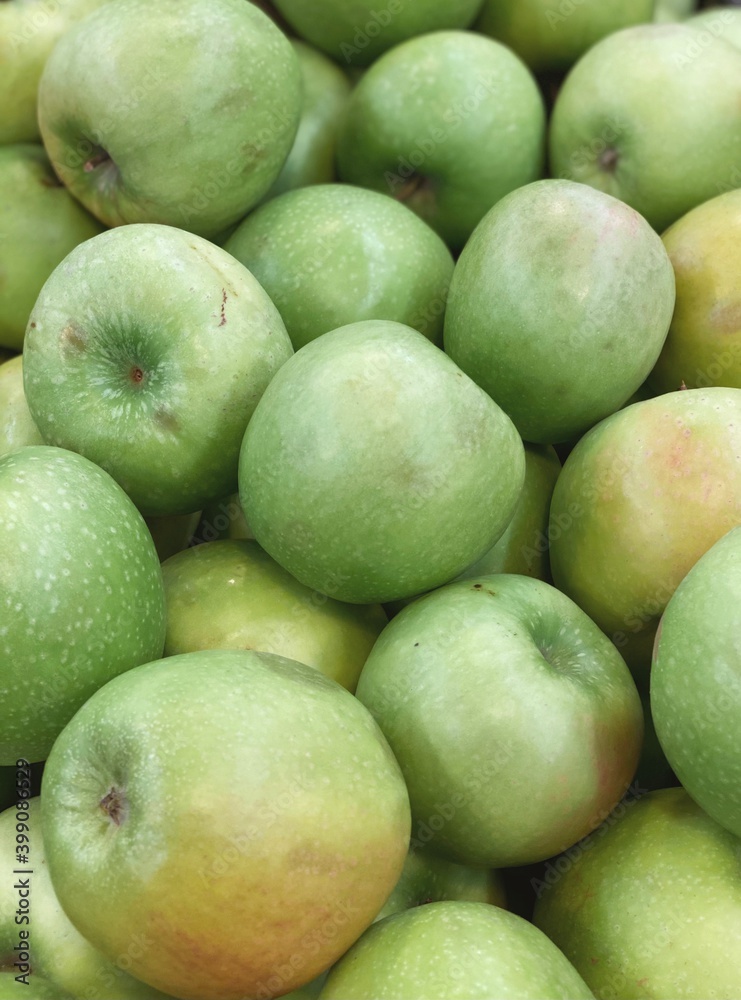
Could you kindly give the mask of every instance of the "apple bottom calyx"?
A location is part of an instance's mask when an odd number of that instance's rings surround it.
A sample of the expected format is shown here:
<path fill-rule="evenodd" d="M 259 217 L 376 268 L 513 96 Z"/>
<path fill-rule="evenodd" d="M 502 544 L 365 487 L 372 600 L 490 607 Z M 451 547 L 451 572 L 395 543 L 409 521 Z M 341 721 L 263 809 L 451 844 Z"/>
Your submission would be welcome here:
<path fill-rule="evenodd" d="M 115 826 L 120 826 L 126 821 L 128 814 L 128 800 L 122 790 L 112 786 L 108 792 L 100 801 L 99 806 Z"/>

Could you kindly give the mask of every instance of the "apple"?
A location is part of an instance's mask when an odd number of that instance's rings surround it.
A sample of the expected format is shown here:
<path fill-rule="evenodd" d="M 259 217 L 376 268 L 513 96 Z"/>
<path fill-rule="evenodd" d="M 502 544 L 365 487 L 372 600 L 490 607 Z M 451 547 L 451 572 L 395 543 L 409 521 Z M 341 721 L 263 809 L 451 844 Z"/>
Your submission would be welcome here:
<path fill-rule="evenodd" d="M 16 981 L 15 976 L 17 970 L 5 971 L 0 966 L 0 1000 L 18 1000 L 22 997 L 29 998 L 28 988 L 25 983 Z M 34 975 L 29 977 L 28 984 L 33 987 L 32 1000 L 76 1000 L 70 995 L 59 990 L 57 986 Z"/>
<path fill-rule="evenodd" d="M 201 512 L 196 512 L 192 514 L 146 518 L 145 520 L 155 545 L 160 561 L 162 562 L 187 548 L 192 543 L 201 518 Z"/>
<path fill-rule="evenodd" d="M 551 509 L 550 556 L 554 583 L 580 605 L 611 638 L 642 680 L 647 675 L 657 623 L 675 589 L 697 560 L 725 533 L 741 523 L 741 389 L 711 388 L 672 392 L 633 405 L 604 420 L 581 439 L 567 459 L 555 488 Z"/>
<path fill-rule="evenodd" d="M 507 193 L 542 176 L 545 122 L 544 101 L 529 70 L 509 49 L 492 40 L 470 32 L 447 31 L 426 35 L 404 43 L 380 58 L 363 76 L 351 95 L 338 142 L 338 165 L 342 181 L 378 190 L 404 203 L 434 228 L 453 250 L 460 250 L 487 211 Z"/>
<path fill-rule="evenodd" d="M 334 962 L 371 922 L 398 880 L 407 851 L 410 828 L 408 796 L 393 754 L 369 714 L 350 693 L 312 668 L 273 654 L 217 649 L 154 662 L 119 677 L 94 694 L 60 735 L 47 761 L 42 787 L 42 829 L 52 883 L 67 915 L 90 943 L 112 959 L 130 949 L 132 975 L 184 1000 L 241 1000 L 246 996 L 275 996 L 306 983 Z M 153 945 L 134 954 L 130 943 L 142 933 Z"/>
<path fill-rule="evenodd" d="M 273 185 L 291 149 L 298 125 L 301 105 L 301 82 L 297 59 L 286 37 L 260 9 L 244 0 L 166 0 L 119 0 L 105 5 L 62 37 L 48 60 L 39 86 L 39 120 L 41 133 L 54 168 L 74 196 L 109 227 L 130 223 L 161 223 L 189 230 L 204 236 L 215 236 L 245 215 Z"/>
<path fill-rule="evenodd" d="M 624 805 L 621 814 L 556 862 L 553 870 L 561 875 L 544 891 L 535 909 L 535 923 L 565 953 L 597 997 L 629 997 L 633 1000 L 731 998 L 741 995 L 741 970 L 729 950 L 741 934 L 741 884 L 738 873 L 739 841 L 708 817 L 681 788 L 656 791 Z"/>
<path fill-rule="evenodd" d="M 14 610 L 0 622 L 0 659 L 4 663 L 0 685 L 0 716 L 5 720 L 0 735 L 0 764 L 8 766 L 21 757 L 31 761 L 44 761 L 57 735 L 88 697 L 115 675 L 161 655 L 165 634 L 164 590 L 159 562 L 144 521 L 126 495 L 104 471 L 81 456 L 54 447 L 28 447 L 0 458 L 0 549 L 0 606 Z"/>
<path fill-rule="evenodd" d="M 675 271 L 677 290 L 676 308 L 666 343 L 649 380 L 657 393 L 679 389 L 683 384 L 690 388 L 720 385 L 741 388 L 741 294 L 737 282 L 738 269 L 741 264 L 741 189 L 725 193 L 695 208 L 666 231 L 663 240 Z"/>
<path fill-rule="evenodd" d="M 697 5 L 696 0 L 656 0 L 654 16 L 654 20 L 660 23 L 681 21 L 689 17 L 694 11 Z"/>
<path fill-rule="evenodd" d="M 741 49 L 741 9 L 730 7 L 712 7 L 689 18 L 685 24 L 703 33 L 703 43 L 707 43 L 707 35 L 721 37 L 737 49 Z"/>
<path fill-rule="evenodd" d="M 452 256 L 440 237 L 404 205 L 374 191 L 336 184 L 303 188 L 274 199 L 247 218 L 225 244 L 225 249 L 253 273 L 279 310 L 296 350 L 323 334 L 348 324 L 365 320 L 392 320 L 413 327 L 435 342 L 441 343 L 446 301 L 454 266 Z"/>
<path fill-rule="evenodd" d="M 623 28 L 652 21 L 655 0 L 550 0 L 486 0 L 475 28 L 511 47 L 534 71 L 540 72 L 567 69 L 600 39 Z"/>
<path fill-rule="evenodd" d="M 221 248 L 182 230 L 143 223 L 109 231 L 76 248 L 47 280 L 30 318 L 24 354 L 24 382 L 30 412 L 46 441 L 84 454 L 109 472 L 147 516 L 191 513 L 236 488 L 238 456 L 243 433 L 262 391 L 292 351 L 288 335 L 275 307 L 253 276 Z"/>
<path fill-rule="evenodd" d="M 340 328 L 304 346 L 276 375 L 259 404 L 245 434 L 240 459 L 239 481 L 241 506 L 257 541 L 280 565 L 303 584 L 336 599 L 359 604 L 382 603 L 414 595 L 445 583 L 483 555 L 502 534 L 514 512 L 524 480 L 524 448 L 510 419 L 450 359 L 418 332 L 394 322 L 369 321 Z"/>
<path fill-rule="evenodd" d="M 736 50 L 720 38 L 700 39 L 697 31 L 683 24 L 651 24 L 625 29 L 600 41 L 573 67 L 556 100 L 550 128 L 550 152 L 552 175 L 589 184 L 628 203 L 646 218 L 660 232 L 696 206 L 730 186 L 737 186 L 741 151 L 741 61 Z"/>
<path fill-rule="evenodd" d="M 0 345 L 16 350 L 21 350 L 30 312 L 44 283 L 55 268 L 75 246 L 103 231 L 101 225 L 73 199 L 55 175 L 42 147 L 34 145 L 13 145 L 0 148 L 0 229 L 4 238 L 0 241 L 0 274 L 4 275 L 0 287 Z M 7 5 L 0 2 L 0 22 Z"/>
<path fill-rule="evenodd" d="M 638 213 L 625 204 L 588 186 L 565 180 L 544 180 L 521 188 L 504 198 L 487 214 L 464 249 L 455 268 L 445 320 L 445 349 L 452 359 L 506 411 L 525 440 L 540 443 L 565 442 L 577 437 L 603 418 L 618 410 L 650 374 L 666 338 L 676 300 L 673 268 L 660 238 Z"/>
<path fill-rule="evenodd" d="M 23 386 L 22 356 L 20 355 L 0 365 L 0 456 L 26 446 L 43 444 L 43 440 L 32 418 L 26 402 Z"/>
<path fill-rule="evenodd" d="M 412 808 L 414 841 L 462 864 L 494 868 L 527 864 L 546 859 L 575 843 L 597 826 L 624 793 L 635 772 L 641 745 L 643 722 L 639 697 L 628 669 L 614 646 L 573 602 L 546 583 L 518 575 L 492 575 L 448 585 L 408 606 L 388 624 L 364 665 L 356 695 L 372 712 L 397 758 L 408 787 Z"/>
<path fill-rule="evenodd" d="M 741 598 L 741 527 L 726 534 L 702 557 L 682 580 L 664 612 L 655 648 L 651 678 L 651 703 L 659 739 L 668 759 L 685 789 L 714 820 L 741 838 L 741 755 L 737 738 L 741 719 L 741 647 L 738 640 L 738 609 Z"/>
<path fill-rule="evenodd" d="M 349 4 L 344 0 L 314 0 L 310 5 L 304 0 L 274 0 L 275 6 L 281 14 L 300 35 L 313 45 L 345 64 L 367 66 L 387 50 L 415 36 L 445 29 L 469 27 L 481 6 L 482 0 L 415 0 L 411 4 L 403 0 L 385 0 L 380 6 L 376 0 L 354 0 Z"/>
<path fill-rule="evenodd" d="M 498 907 L 482 903 L 449 901 L 434 903 L 398 914 L 373 925 L 332 971 L 320 995 L 321 1000 L 429 1000 L 432 996 L 452 1000 L 470 1000 L 474 997 L 501 1000 L 588 1000 L 593 996 L 576 971 L 552 943 L 527 921 Z"/>
<path fill-rule="evenodd" d="M 388 620 L 379 605 L 365 607 L 344 604 L 321 595 L 298 582 L 268 556 L 256 542 L 224 540 L 198 545 L 170 558 L 163 565 L 167 611 L 166 656 L 208 649 L 255 649 L 281 655 L 315 668 L 353 692 L 362 668 L 378 636 Z"/>

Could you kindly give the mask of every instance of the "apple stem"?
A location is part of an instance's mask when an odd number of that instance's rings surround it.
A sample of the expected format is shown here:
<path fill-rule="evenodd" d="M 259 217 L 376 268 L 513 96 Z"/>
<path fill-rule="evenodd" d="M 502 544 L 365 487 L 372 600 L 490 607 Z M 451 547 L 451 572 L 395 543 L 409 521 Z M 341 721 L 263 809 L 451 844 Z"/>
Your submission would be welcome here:
<path fill-rule="evenodd" d="M 112 786 L 109 791 L 101 800 L 99 804 L 103 811 L 117 827 L 122 825 L 126 818 L 128 813 L 128 803 L 124 795 L 123 791 Z"/>
<path fill-rule="evenodd" d="M 111 157 L 107 151 L 103 149 L 99 149 L 101 150 L 89 158 L 85 163 L 83 168 L 86 173 L 91 172 L 104 163 L 111 161 Z"/>

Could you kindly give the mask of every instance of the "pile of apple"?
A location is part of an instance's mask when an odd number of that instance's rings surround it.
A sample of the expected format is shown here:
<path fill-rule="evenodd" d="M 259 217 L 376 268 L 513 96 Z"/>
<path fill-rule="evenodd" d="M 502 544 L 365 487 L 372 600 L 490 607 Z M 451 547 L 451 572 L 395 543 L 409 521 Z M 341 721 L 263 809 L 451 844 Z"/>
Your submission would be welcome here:
<path fill-rule="evenodd" d="M 33 0 L 0 1 L 0 764 L 0 1000 L 300 1000 L 741 1000 L 741 7 L 698 9 L 689 0 Z"/>

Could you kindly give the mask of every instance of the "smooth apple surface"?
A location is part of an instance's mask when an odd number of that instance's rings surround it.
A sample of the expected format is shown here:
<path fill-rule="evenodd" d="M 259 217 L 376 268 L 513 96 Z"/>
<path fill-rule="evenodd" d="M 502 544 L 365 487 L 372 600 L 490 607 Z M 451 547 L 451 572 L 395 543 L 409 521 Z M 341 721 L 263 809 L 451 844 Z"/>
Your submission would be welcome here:
<path fill-rule="evenodd" d="M 318 338 L 299 351 L 272 380 L 247 429 L 240 458 L 240 502 L 258 543 L 303 584 L 337 599 L 359 604 L 382 603 L 418 594 L 450 580 L 491 547 L 511 521 L 524 479 L 524 450 L 513 424 L 492 400 L 420 333 L 395 322 L 370 321 L 347 326 Z"/>
<path fill-rule="evenodd" d="M 22 355 L 0 364 L 0 456 L 23 447 L 44 444 L 43 440 L 31 416 L 26 400 L 23 385 Z"/>
<path fill-rule="evenodd" d="M 695 10 L 697 6 L 697 0 L 656 0 L 654 16 L 654 20 L 659 23 L 673 22 L 682 21 L 689 17 Z"/>
<path fill-rule="evenodd" d="M 131 974 L 184 1000 L 226 1000 L 279 995 L 308 982 L 334 962 L 370 924 L 397 881 L 406 855 L 410 829 L 408 797 L 397 763 L 371 716 L 351 694 L 313 669 L 272 654 L 231 650 L 194 653 L 151 663 L 108 684 L 90 699 L 57 741 L 48 760 L 42 786 L 42 829 L 53 886 L 68 916 L 89 941 L 112 959 L 127 951 L 135 934 L 146 934 L 156 945 L 132 956 Z"/>
<path fill-rule="evenodd" d="M 687 26 L 703 33 L 703 41 L 706 45 L 708 36 L 721 38 L 728 42 L 737 49 L 741 49 L 741 10 L 733 7 L 713 7 L 693 16 L 686 21 Z"/>

